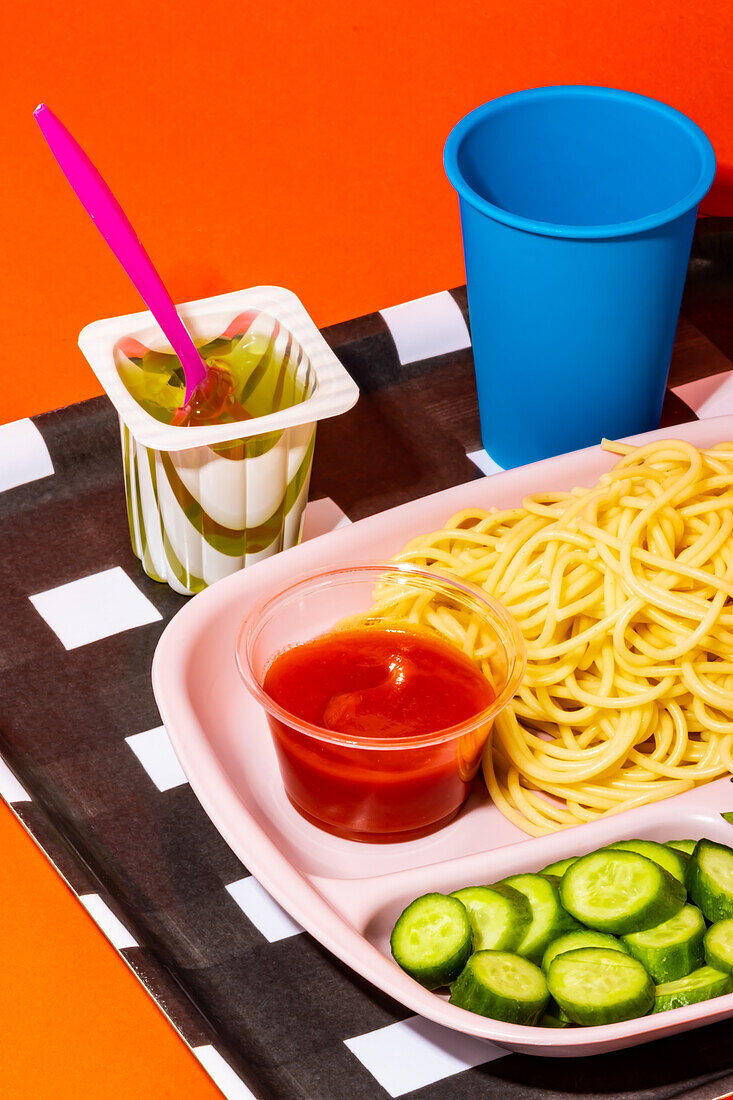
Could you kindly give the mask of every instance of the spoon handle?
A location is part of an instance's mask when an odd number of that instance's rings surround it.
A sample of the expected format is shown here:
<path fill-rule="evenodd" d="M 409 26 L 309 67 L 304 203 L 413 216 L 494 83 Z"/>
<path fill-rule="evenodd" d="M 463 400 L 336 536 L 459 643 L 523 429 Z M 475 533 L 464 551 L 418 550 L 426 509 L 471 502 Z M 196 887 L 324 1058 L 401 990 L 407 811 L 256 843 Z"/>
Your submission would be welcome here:
<path fill-rule="evenodd" d="M 185 403 L 206 376 L 206 366 L 181 320 L 163 282 L 125 214 L 108 186 L 86 154 L 63 124 L 44 103 L 34 110 L 34 116 L 55 158 L 90 217 L 131 279 L 144 301 L 155 317 L 183 366 L 186 383 Z"/>

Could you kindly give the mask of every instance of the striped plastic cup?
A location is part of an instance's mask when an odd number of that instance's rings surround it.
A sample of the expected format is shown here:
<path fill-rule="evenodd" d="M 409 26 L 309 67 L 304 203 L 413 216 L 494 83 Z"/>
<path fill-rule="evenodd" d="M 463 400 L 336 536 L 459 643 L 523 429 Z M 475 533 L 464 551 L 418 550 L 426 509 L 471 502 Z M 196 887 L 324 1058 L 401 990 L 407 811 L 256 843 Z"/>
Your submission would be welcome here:
<path fill-rule="evenodd" d="M 258 414 L 253 419 L 218 425 L 175 426 L 161 422 L 136 401 L 122 380 L 147 351 L 171 352 L 151 313 L 145 312 L 95 322 L 84 329 L 78 338 L 80 347 L 116 409 L 120 423 L 125 491 L 132 546 L 147 575 L 183 594 L 194 594 L 222 577 L 296 544 L 300 539 L 302 515 L 307 500 L 317 421 L 347 411 L 359 397 L 356 385 L 334 355 L 298 299 L 289 291 L 275 287 L 258 287 L 178 306 L 181 316 L 197 343 L 233 336 L 246 325 L 250 360 L 246 385 L 248 409 Z"/>

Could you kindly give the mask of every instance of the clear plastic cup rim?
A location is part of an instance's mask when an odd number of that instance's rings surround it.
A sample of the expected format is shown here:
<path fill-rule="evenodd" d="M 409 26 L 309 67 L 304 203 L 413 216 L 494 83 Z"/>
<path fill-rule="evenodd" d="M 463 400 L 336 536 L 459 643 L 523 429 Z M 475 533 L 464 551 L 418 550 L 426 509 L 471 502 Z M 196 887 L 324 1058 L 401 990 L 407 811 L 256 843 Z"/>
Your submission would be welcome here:
<path fill-rule="evenodd" d="M 387 562 L 363 562 L 318 571 L 298 576 L 283 590 L 265 595 L 247 613 L 240 624 L 235 645 L 236 664 L 246 687 L 268 713 L 290 727 L 313 738 L 335 745 L 364 749 L 401 750 L 438 745 L 464 735 L 481 726 L 492 722 L 511 700 L 520 684 L 526 665 L 526 649 L 523 637 L 515 620 L 501 603 L 473 583 L 451 575 L 403 563 Z M 434 581 L 469 596 L 486 609 L 487 615 L 507 650 L 507 670 L 506 681 L 490 705 L 463 722 L 422 736 L 371 738 L 347 735 L 313 724 L 293 714 L 270 697 L 263 687 L 253 665 L 253 650 L 259 633 L 271 615 L 289 601 L 298 598 L 304 590 L 313 587 L 327 587 L 334 582 L 365 577 L 371 574 L 397 573 L 429 582 Z"/>

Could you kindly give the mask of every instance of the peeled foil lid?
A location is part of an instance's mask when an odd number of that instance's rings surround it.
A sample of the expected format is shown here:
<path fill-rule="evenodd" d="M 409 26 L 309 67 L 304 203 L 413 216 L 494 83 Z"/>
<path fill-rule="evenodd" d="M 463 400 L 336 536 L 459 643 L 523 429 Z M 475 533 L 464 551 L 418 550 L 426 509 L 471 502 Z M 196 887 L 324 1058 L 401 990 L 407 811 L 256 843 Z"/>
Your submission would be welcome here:
<path fill-rule="evenodd" d="M 143 409 L 127 390 L 119 375 L 114 355 L 116 345 L 123 337 L 130 337 L 159 350 L 172 350 L 151 313 L 147 311 L 96 321 L 86 326 L 80 334 L 78 344 L 122 420 L 138 443 L 153 450 L 178 451 L 200 446 L 213 446 L 227 441 L 243 439 L 335 416 L 350 409 L 359 397 L 358 387 L 329 347 L 296 295 L 281 287 L 261 286 L 181 304 L 175 307 L 193 338 L 212 338 L 223 332 L 236 315 L 245 310 L 256 310 L 273 318 L 289 331 L 302 347 L 315 373 L 316 383 L 313 393 L 302 403 L 255 419 L 219 425 L 174 426 L 161 423 Z"/>

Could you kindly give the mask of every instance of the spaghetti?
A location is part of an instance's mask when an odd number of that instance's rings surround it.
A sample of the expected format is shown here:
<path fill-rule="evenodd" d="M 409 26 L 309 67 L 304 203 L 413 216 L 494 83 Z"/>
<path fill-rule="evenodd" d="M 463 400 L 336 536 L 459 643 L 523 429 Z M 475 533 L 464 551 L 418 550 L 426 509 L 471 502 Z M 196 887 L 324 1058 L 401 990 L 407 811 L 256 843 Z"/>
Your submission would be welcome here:
<path fill-rule="evenodd" d="M 396 560 L 457 575 L 480 586 L 502 602 L 516 620 L 526 641 L 528 661 L 525 677 L 512 703 L 498 716 L 483 761 L 484 776 L 493 801 L 511 822 L 535 836 L 674 795 L 733 770 L 733 442 L 700 451 L 684 441 L 665 440 L 637 448 L 610 442 L 603 446 L 623 457 L 593 488 L 527 496 L 520 509 L 463 510 L 443 530 L 413 540 Z M 381 587 L 376 610 L 431 628 L 451 639 L 482 664 L 486 658 L 478 624 L 457 608 L 404 594 L 398 585 Z"/>

